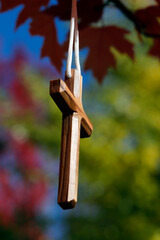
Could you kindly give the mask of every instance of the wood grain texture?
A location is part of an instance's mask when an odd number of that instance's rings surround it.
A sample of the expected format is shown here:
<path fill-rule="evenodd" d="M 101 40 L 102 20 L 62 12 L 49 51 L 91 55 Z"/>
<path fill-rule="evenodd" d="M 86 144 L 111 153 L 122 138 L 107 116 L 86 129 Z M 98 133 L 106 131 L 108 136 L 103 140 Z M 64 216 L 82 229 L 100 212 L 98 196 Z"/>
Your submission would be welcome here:
<path fill-rule="evenodd" d="M 81 129 L 82 127 L 81 134 L 81 138 L 88 137 L 90 137 L 92 133 L 93 129 L 93 126 L 89 119 L 85 113 L 82 105 L 81 98 L 82 97 L 77 98 L 74 96 L 64 81 L 60 79 L 56 80 L 54 80 L 50 82 L 50 94 L 53 99 L 59 108 L 62 112 L 63 113 L 73 112 L 77 112 L 80 115 L 81 119 Z M 69 80 L 68 83 L 69 85 Z"/>
<path fill-rule="evenodd" d="M 91 135 L 93 127 L 90 121 L 84 111 L 81 100 L 82 96 L 82 78 L 75 69 L 72 72 L 72 78 L 65 78 L 65 82 L 60 79 L 56 80 L 50 81 L 50 94 L 53 99 L 62 112 L 62 125 L 61 148 L 60 161 L 59 176 L 58 199 L 58 204 L 64 209 L 69 209 L 75 207 L 77 201 L 78 185 L 79 158 L 79 151 L 80 133 L 82 137 L 87 137 Z"/>
<path fill-rule="evenodd" d="M 79 137 L 80 131 L 80 119 L 77 113 L 73 113 L 68 115 L 63 115 L 62 131 L 61 146 L 60 166 L 59 171 L 59 179 L 58 200 L 58 204 L 64 209 L 69 209 L 74 208 L 77 202 L 78 180 L 79 158 L 79 143 L 80 135 Z"/>
<path fill-rule="evenodd" d="M 61 144 L 60 168 L 59 177 L 58 201 L 58 204 L 64 209 L 69 209 L 74 208 L 77 202 L 78 182 L 79 159 L 79 148 L 80 130 L 80 126 L 81 118 L 77 112 L 69 111 L 66 115 L 66 109 L 65 114 L 63 113 L 62 131 Z M 76 71 L 72 71 L 72 78 L 65 79 L 66 83 L 65 84 L 68 89 L 70 93 L 79 99 L 81 95 L 81 80 L 76 73 Z M 67 94 L 69 101 L 72 106 L 72 98 L 71 100 Z M 61 83 L 61 88 L 65 89 L 65 86 L 63 88 Z M 65 90 L 60 92 L 65 93 Z M 73 94 L 71 92 L 72 90 Z"/>

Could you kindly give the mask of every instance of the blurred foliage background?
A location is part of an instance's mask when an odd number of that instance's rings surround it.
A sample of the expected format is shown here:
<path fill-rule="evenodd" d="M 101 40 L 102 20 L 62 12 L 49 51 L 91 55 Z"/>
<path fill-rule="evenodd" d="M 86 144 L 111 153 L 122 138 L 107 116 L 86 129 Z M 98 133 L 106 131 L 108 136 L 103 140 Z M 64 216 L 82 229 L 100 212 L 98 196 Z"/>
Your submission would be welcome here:
<path fill-rule="evenodd" d="M 131 31 L 130 39 L 135 43 L 135 58 L 133 62 L 127 55 L 122 55 L 113 48 L 112 49 L 117 61 L 116 69 L 110 69 L 102 86 L 95 82 L 88 83 L 85 87 L 83 93 L 83 105 L 94 126 L 93 136 L 88 139 L 82 139 L 80 145 L 79 198 L 76 208 L 70 211 L 63 211 L 56 204 L 60 146 L 61 126 L 61 114 L 49 95 L 49 80 L 54 79 L 55 74 L 52 69 L 33 63 L 22 50 L 15 51 L 14 56 L 7 60 L 0 56 L 0 81 L 1 85 L 0 92 L 0 162 L 0 238 L 7 240 L 60 240 L 64 239 L 73 240 L 97 240 L 101 239 L 110 240 L 160 240 L 160 209 L 159 205 L 160 193 L 160 103 L 160 64 L 159 60 L 148 55 L 147 52 L 152 42 L 144 37 L 143 44 Z"/>

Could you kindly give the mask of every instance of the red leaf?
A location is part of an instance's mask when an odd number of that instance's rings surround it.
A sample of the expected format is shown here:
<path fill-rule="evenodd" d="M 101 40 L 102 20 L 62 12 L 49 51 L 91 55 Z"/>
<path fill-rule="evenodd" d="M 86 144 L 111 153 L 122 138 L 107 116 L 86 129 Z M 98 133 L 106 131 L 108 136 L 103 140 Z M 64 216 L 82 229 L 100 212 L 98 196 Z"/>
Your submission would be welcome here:
<path fill-rule="evenodd" d="M 31 35 L 39 35 L 44 37 L 45 38 L 41 52 L 41 57 L 49 56 L 50 59 L 53 65 L 60 71 L 61 69 L 62 64 L 62 60 L 64 57 L 64 52 L 62 48 L 58 42 L 57 37 L 56 29 L 53 20 L 52 16 L 50 16 L 44 13 L 40 13 L 34 17 L 31 23 L 30 27 L 30 31 Z"/>
<path fill-rule="evenodd" d="M 25 3 L 24 7 L 20 13 L 17 20 L 16 27 L 17 27 L 24 23 L 28 18 L 33 18 L 37 13 L 38 15 L 39 11 L 40 7 L 48 5 L 49 0 L 37 0 L 31 1 L 27 0 L 23 0 L 24 5 Z"/>
<path fill-rule="evenodd" d="M 6 11 L 22 4 L 24 4 L 24 7 L 20 13 L 17 20 L 16 27 L 17 27 L 24 23 L 27 19 L 32 18 L 31 26 L 30 29 L 30 33 L 33 35 L 39 35 L 45 38 L 43 46 L 41 52 L 41 57 L 43 57 L 48 56 L 53 64 L 60 72 L 62 64 L 62 60 L 64 57 L 64 53 L 61 46 L 59 44 L 57 38 L 57 34 L 55 26 L 53 21 L 53 17 L 42 12 L 40 12 L 40 8 L 43 6 L 47 6 L 49 2 L 49 0 L 33 0 L 35 1 L 27 0 L 1 0 L 1 11 Z M 65 8 L 62 5 L 63 9 Z"/>
<path fill-rule="evenodd" d="M 103 0 L 93 0 L 95 1 L 87 0 L 82 0 L 78 2 L 78 15 L 80 19 L 80 25 L 79 23 L 80 28 L 83 27 L 85 27 L 94 22 L 96 22 L 101 19 L 101 17 L 103 13 Z"/>
<path fill-rule="evenodd" d="M 33 183 L 26 184 L 25 188 L 26 188 L 25 192 L 26 196 L 25 195 L 24 201 L 25 209 L 30 213 L 34 213 L 37 208 L 41 205 L 44 200 L 44 199 L 46 196 L 47 190 L 47 186 L 46 181 L 42 179 L 42 176 L 41 179 L 37 179 L 39 180 Z M 26 200 L 27 198 L 27 202 Z"/>
<path fill-rule="evenodd" d="M 110 47 L 114 47 L 122 53 L 126 53 L 133 58 L 133 49 L 132 44 L 127 41 L 124 37 L 127 32 L 126 30 L 118 28 L 113 26 L 108 26 L 110 27 L 96 28 L 87 28 L 83 29 L 80 33 L 80 48 L 89 47 L 89 52 L 85 65 L 85 70 L 92 69 L 95 76 L 96 77 L 97 77 L 99 82 L 102 82 L 103 79 L 106 74 L 109 67 L 115 67 L 116 63 L 116 61 L 113 55 L 110 50 Z"/>
<path fill-rule="evenodd" d="M 50 15 L 53 17 L 58 17 L 62 20 L 70 20 L 71 16 L 71 10 L 72 0 L 58 0 L 58 5 L 54 5 L 50 7 L 47 9 L 46 9 L 45 13 L 49 14 Z"/>
<path fill-rule="evenodd" d="M 18 6 L 24 3 L 25 0 L 1 0 L 1 6 L 0 10 L 1 12 L 9 10 Z"/>
<path fill-rule="evenodd" d="M 103 12 L 103 0 L 96 0 L 92 1 L 88 0 L 82 0 L 78 2 L 78 8 L 80 21 L 81 35 L 81 47 L 89 47 L 90 51 L 85 65 L 85 69 L 93 69 L 94 74 L 99 80 L 100 83 L 107 72 L 107 67 L 114 67 L 116 63 L 114 58 L 110 50 L 110 46 L 115 46 L 119 51 L 127 53 L 133 58 L 133 51 L 131 43 L 124 39 L 124 35 L 128 32 L 124 30 L 117 27 L 113 27 L 91 28 L 82 29 L 90 24 L 90 23 L 98 21 L 101 17 Z M 8 6 L 5 2 L 6 0 L 2 0 L 2 11 L 24 3 L 24 7 L 18 18 L 17 27 L 29 18 L 33 18 L 30 27 L 30 33 L 33 35 L 39 35 L 44 37 L 44 43 L 41 52 L 41 57 L 49 56 L 53 65 L 60 71 L 62 64 L 62 60 L 64 57 L 64 52 L 61 46 L 58 42 L 56 28 L 52 17 L 57 17 L 57 16 L 63 20 L 70 20 L 71 4 L 71 0 L 58 0 L 58 5 L 53 5 L 42 12 L 40 9 L 41 6 L 45 6 L 48 4 L 48 0 L 35 0 L 34 3 L 30 0 L 19 0 L 11 1 L 7 0 Z M 99 59 L 101 60 L 99 63 Z"/>
<path fill-rule="evenodd" d="M 160 57 L 160 39 L 156 39 L 155 38 L 154 43 L 152 47 L 149 52 L 151 55 L 158 57 Z"/>
<path fill-rule="evenodd" d="M 15 104 L 18 104 L 16 105 L 23 109 L 31 109 L 36 106 L 35 105 L 32 99 L 30 94 L 29 89 L 28 90 L 24 84 L 23 84 L 21 80 L 17 79 L 15 79 L 11 86 L 10 90 L 11 98 L 12 96 L 12 101 L 15 101 Z"/>
<path fill-rule="evenodd" d="M 78 14 L 80 21 L 80 25 L 79 23 L 80 28 L 83 27 L 87 26 L 91 23 L 96 22 L 101 18 L 103 11 L 103 0 L 93 0 L 95 1 L 87 0 L 82 0 L 78 2 Z M 71 16 L 71 7 L 72 1 L 70 0 L 59 0 L 58 3 L 58 5 L 54 6 L 52 6 L 46 10 L 46 13 L 50 14 L 54 17 L 58 17 L 62 20 L 70 20 Z M 84 10 L 85 8 L 85 12 Z"/>
<path fill-rule="evenodd" d="M 159 17 L 160 19 L 160 6 L 153 6 L 140 10 L 136 11 L 135 15 L 136 19 L 136 22 L 137 28 L 142 30 L 144 34 L 149 35 L 159 35 L 160 37 L 160 25 L 158 19 Z"/>
<path fill-rule="evenodd" d="M 12 221 L 14 220 L 14 192 L 10 183 L 10 180 L 11 176 L 8 170 L 0 169 L 0 187 L 1 191 L 0 192 L 0 212 L 2 224 L 7 225 Z"/>
<path fill-rule="evenodd" d="M 40 169 L 40 160 L 38 151 L 31 143 L 27 142 L 19 142 L 14 140 L 12 144 L 14 144 L 14 148 L 16 153 L 18 165 L 23 169 L 27 171 L 28 170 L 33 170 Z"/>

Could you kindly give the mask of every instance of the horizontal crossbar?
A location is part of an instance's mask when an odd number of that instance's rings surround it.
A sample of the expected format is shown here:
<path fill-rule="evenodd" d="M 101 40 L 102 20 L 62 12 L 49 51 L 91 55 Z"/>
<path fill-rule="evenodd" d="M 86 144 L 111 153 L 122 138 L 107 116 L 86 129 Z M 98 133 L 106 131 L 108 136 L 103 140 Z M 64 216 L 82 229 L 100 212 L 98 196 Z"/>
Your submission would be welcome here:
<path fill-rule="evenodd" d="M 67 114 L 73 112 L 77 112 L 79 115 L 81 119 L 81 138 L 83 138 L 91 136 L 93 130 L 93 126 L 89 119 L 85 113 L 81 102 L 74 96 L 63 80 L 59 79 L 55 80 L 51 80 L 50 83 L 50 94 L 52 98 L 63 114 Z"/>

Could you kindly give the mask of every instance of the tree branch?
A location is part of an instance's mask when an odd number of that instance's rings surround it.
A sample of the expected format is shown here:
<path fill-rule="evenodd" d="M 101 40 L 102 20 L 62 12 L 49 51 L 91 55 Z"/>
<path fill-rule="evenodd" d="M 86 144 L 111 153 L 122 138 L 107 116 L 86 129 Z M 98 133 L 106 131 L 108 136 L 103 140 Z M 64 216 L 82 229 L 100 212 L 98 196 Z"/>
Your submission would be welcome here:
<path fill-rule="evenodd" d="M 116 7 L 131 21 L 134 25 L 137 31 L 145 36 L 152 38 L 160 38 L 160 34 L 147 33 L 145 30 L 146 28 L 146 26 L 144 22 L 140 22 L 140 20 L 135 16 L 133 12 L 126 7 L 120 0 L 109 0 L 103 4 L 103 7 L 107 6 L 111 3 L 113 3 L 115 7 Z"/>

